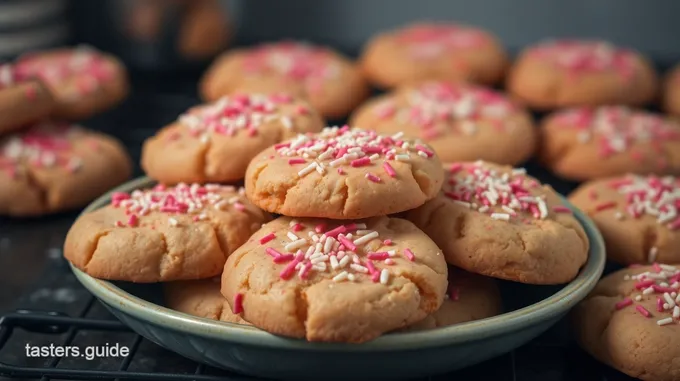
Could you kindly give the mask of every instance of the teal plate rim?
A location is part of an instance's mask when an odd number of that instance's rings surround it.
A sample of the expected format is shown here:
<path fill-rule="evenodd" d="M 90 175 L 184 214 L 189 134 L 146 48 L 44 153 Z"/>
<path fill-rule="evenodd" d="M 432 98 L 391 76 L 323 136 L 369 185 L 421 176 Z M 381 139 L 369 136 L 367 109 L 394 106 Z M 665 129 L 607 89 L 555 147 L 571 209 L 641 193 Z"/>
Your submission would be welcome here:
<path fill-rule="evenodd" d="M 605 249 L 602 237 L 591 220 L 574 207 L 568 201 L 564 200 L 584 228 L 590 240 L 590 250 L 587 262 L 581 269 L 577 277 L 553 295 L 534 304 L 506 313 L 485 319 L 424 331 L 396 333 L 391 333 L 362 344 L 328 343 L 317 343 L 277 336 L 251 326 L 218 321 L 185 314 L 147 301 L 129 293 L 110 282 L 93 278 L 70 264 L 72 270 L 82 285 L 108 306 L 142 321 L 172 330 L 216 340 L 253 346 L 261 346 L 280 349 L 306 351 L 356 352 L 401 351 L 452 345 L 479 340 L 528 328 L 532 325 L 564 314 L 589 293 L 601 277 L 605 263 Z M 93 202 L 83 210 L 82 214 L 98 209 L 109 202 L 112 193 L 152 186 L 156 182 L 147 177 L 140 177 L 124 184 L 110 191 Z"/>

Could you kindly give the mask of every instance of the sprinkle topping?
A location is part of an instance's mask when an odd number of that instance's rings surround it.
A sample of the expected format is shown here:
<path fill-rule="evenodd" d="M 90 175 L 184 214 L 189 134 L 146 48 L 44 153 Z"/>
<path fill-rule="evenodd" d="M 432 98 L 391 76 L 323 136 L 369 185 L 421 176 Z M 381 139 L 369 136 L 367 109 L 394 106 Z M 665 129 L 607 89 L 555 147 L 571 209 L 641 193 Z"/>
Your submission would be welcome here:
<path fill-rule="evenodd" d="M 375 113 L 380 119 L 395 121 L 402 124 L 412 124 L 421 128 L 421 138 L 426 139 L 432 139 L 439 136 L 455 127 L 456 131 L 465 135 L 475 135 L 481 120 L 490 121 L 494 127 L 502 130 L 509 125 L 506 118 L 513 112 L 514 107 L 508 99 L 499 93 L 485 88 L 471 85 L 462 85 L 443 82 L 428 82 L 410 91 L 406 96 L 405 105 L 398 104 L 396 100 L 392 99 L 382 103 L 375 108 Z"/>
<path fill-rule="evenodd" d="M 7 64 L 0 67 L 0 88 L 29 80 L 34 77 L 38 77 L 51 86 L 57 86 L 65 80 L 75 77 L 79 78 L 75 84 L 76 92 L 72 95 L 77 98 L 90 94 L 99 88 L 101 83 L 111 79 L 114 73 L 110 64 L 98 51 L 88 46 L 80 46 L 70 51 L 47 56 L 39 53 L 31 54 L 21 57 L 12 65 Z"/>
<path fill-rule="evenodd" d="M 412 57 L 420 59 L 429 59 L 437 57 L 446 52 L 479 47 L 484 45 L 487 41 L 487 37 L 481 30 L 460 25 L 444 24 L 416 24 L 399 31 L 397 35 L 397 41 L 400 43 L 406 43 Z"/>
<path fill-rule="evenodd" d="M 17 176 L 19 171 L 23 170 L 23 165 L 30 165 L 37 168 L 46 168 L 61 167 L 72 173 L 78 170 L 82 165 L 82 159 L 73 153 L 73 145 L 71 141 L 73 137 L 83 133 L 81 127 L 64 123 L 42 123 L 31 127 L 26 130 L 7 136 L 4 140 L 0 140 L 0 170 L 5 170 L 13 179 Z"/>
<path fill-rule="evenodd" d="M 333 226 L 324 226 L 320 232 L 316 227 L 292 220 L 289 226 L 289 231 L 285 234 L 278 234 L 273 238 L 271 233 L 259 239 L 260 245 L 265 246 L 264 250 L 274 263 L 283 265 L 279 278 L 286 279 L 297 277 L 306 280 L 318 273 L 327 273 L 334 282 L 356 281 L 366 277 L 377 283 L 388 284 L 391 278 L 391 273 L 387 267 L 394 265 L 396 260 L 417 261 L 417 255 L 410 248 L 399 252 L 385 245 L 377 231 L 369 230 L 364 223 L 355 223 Z M 270 246 L 273 240 L 277 247 L 283 246 L 283 252 Z"/>
<path fill-rule="evenodd" d="M 302 134 L 290 142 L 280 144 L 276 146 L 278 154 L 285 157 L 305 159 L 303 163 L 290 159 L 288 164 L 302 166 L 298 173 L 301 178 L 315 171 L 324 176 L 331 168 L 336 168 L 341 175 L 345 173 L 342 167 L 368 167 L 376 172 L 366 173 L 367 180 L 377 183 L 381 183 L 389 177 L 396 177 L 397 173 L 392 165 L 383 165 L 391 161 L 402 161 L 409 162 L 417 155 L 425 159 L 429 159 L 434 156 L 434 152 L 419 141 L 403 140 L 401 132 L 391 137 L 379 135 L 374 131 L 358 129 L 345 126 L 341 128 L 333 127 L 326 128 L 318 134 Z"/>
<path fill-rule="evenodd" d="M 639 294 L 625 297 L 615 305 L 615 310 L 621 310 L 633 305 L 639 313 L 646 318 L 653 318 L 657 320 L 657 325 L 662 326 L 670 324 L 678 324 L 680 317 L 680 269 L 674 266 L 662 264 L 654 263 L 651 270 L 635 275 L 626 275 L 623 280 L 630 281 L 634 281 L 634 292 Z M 640 302 L 647 299 L 656 300 L 654 314 L 640 304 L 635 304 L 633 300 Z"/>
<path fill-rule="evenodd" d="M 161 184 L 147 190 L 136 190 L 130 193 L 117 192 L 111 196 L 111 205 L 115 208 L 123 208 L 127 216 L 134 217 L 134 225 L 128 221 L 127 225 L 118 220 L 114 225 L 119 227 L 128 226 L 133 227 L 139 225 L 139 217 L 148 215 L 153 212 L 171 215 L 167 221 L 170 226 L 179 226 L 180 222 L 176 216 L 181 215 L 190 216 L 192 221 L 196 222 L 209 219 L 206 211 L 211 210 L 224 211 L 231 207 L 241 212 L 246 212 L 244 204 L 244 190 L 233 187 L 213 184 L 201 185 L 196 183 L 190 185 L 181 183 L 173 187 L 167 187 Z"/>
<path fill-rule="evenodd" d="M 455 203 L 463 207 L 476 210 L 481 213 L 489 214 L 492 219 L 508 221 L 524 219 L 528 216 L 538 219 L 547 219 L 551 213 L 566 213 L 560 205 L 550 211 L 543 195 L 536 195 L 536 190 L 542 189 L 540 184 L 535 180 L 527 176 L 523 169 L 516 169 L 509 173 L 502 173 L 479 161 L 471 164 L 454 164 L 449 169 L 449 180 L 445 182 L 443 189 L 444 195 Z"/>
<path fill-rule="evenodd" d="M 578 74 L 586 72 L 599 72 L 613 70 L 619 73 L 619 75 L 625 78 L 630 78 L 634 74 L 635 56 L 633 52 L 625 49 L 618 48 L 606 42 L 601 41 L 556 40 L 542 43 L 531 49 L 530 54 L 540 58 L 566 70 L 573 74 Z"/>
<path fill-rule="evenodd" d="M 206 106 L 193 109 L 179 117 L 179 122 L 187 128 L 190 135 L 207 142 L 214 133 L 226 136 L 233 136 L 244 130 L 249 136 L 256 136 L 259 128 L 262 124 L 277 120 L 287 129 L 293 129 L 293 119 L 289 116 L 281 114 L 280 106 L 293 103 L 292 97 L 283 94 L 263 95 L 242 95 L 226 96 Z M 171 140 L 177 137 L 170 135 Z"/>
<path fill-rule="evenodd" d="M 621 204 L 610 200 L 611 208 L 616 208 L 617 213 L 622 213 L 621 220 L 627 216 L 636 219 L 640 218 L 645 215 L 655 218 L 657 223 L 663 225 L 672 230 L 680 229 L 680 179 L 670 176 L 664 177 L 629 175 L 621 179 L 612 181 L 607 185 L 616 191 L 625 199 Z M 656 256 L 656 248 L 651 248 L 650 255 Z"/>
<path fill-rule="evenodd" d="M 634 111 L 624 106 L 604 106 L 593 109 L 587 108 L 578 108 L 562 111 L 556 115 L 555 120 L 558 124 L 571 128 L 575 128 L 579 130 L 578 140 L 584 144 L 594 140 L 599 146 L 601 157 L 608 157 L 614 154 L 624 152 L 630 152 L 634 157 L 638 157 L 641 153 L 634 150 L 634 144 L 645 143 L 659 144 L 668 140 L 680 140 L 680 127 L 673 123 L 667 121 L 662 117 L 651 113 L 640 111 Z"/>
<path fill-rule="evenodd" d="M 338 77 L 340 68 L 327 50 L 308 44 L 288 41 L 279 43 L 265 44 L 258 47 L 249 52 L 244 61 L 244 66 L 247 72 L 255 74 L 260 74 L 264 72 L 275 72 L 295 81 L 302 81 L 308 90 L 318 93 L 326 80 Z"/>

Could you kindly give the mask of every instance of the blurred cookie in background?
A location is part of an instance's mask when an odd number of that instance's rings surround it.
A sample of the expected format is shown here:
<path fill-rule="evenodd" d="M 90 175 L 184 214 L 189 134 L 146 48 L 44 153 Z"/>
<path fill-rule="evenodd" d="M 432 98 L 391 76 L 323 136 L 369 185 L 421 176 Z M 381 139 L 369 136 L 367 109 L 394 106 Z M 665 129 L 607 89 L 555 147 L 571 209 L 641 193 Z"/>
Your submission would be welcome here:
<path fill-rule="evenodd" d="M 507 54 L 496 37 L 484 30 L 469 26 L 451 23 L 418 23 L 396 30 L 381 34 L 369 41 L 365 48 L 360 61 L 362 70 L 369 80 L 380 87 L 388 88 L 425 80 L 466 81 L 488 85 L 493 85 L 500 81 L 508 64 Z"/>
<path fill-rule="evenodd" d="M 52 112 L 55 106 L 55 101 L 52 95 L 42 81 L 38 80 L 32 80 L 21 83 L 13 83 L 11 73 L 11 65 L 0 65 L 0 116 L 0 134 L 19 129 L 30 123 L 46 117 Z"/>
<path fill-rule="evenodd" d="M 542 42 L 524 49 L 509 72 L 506 88 L 510 94 L 531 108 L 545 110 L 573 106 L 595 106 L 613 104 L 640 106 L 647 104 L 653 100 L 658 89 L 658 80 L 656 72 L 649 61 L 639 53 L 627 48 L 618 47 L 604 41 L 591 40 L 557 40 Z"/>
<path fill-rule="evenodd" d="M 21 1 L 6 1 L 0 2 L 0 62 L 7 61 L 24 52 L 58 46 L 65 43 L 69 35 L 69 30 L 66 16 L 67 0 L 23 0 Z"/>
<path fill-rule="evenodd" d="M 680 117 L 680 65 L 677 65 L 667 74 L 664 82 L 662 106 L 664 111 L 674 117 Z"/>

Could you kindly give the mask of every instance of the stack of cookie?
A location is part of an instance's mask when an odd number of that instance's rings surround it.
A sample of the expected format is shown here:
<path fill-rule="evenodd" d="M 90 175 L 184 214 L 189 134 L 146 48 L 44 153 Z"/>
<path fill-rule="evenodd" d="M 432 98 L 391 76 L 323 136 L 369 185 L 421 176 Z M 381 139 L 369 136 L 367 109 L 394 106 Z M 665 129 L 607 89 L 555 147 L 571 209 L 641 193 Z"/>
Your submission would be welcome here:
<path fill-rule="evenodd" d="M 0 215 L 19 216 L 35 216 L 80 207 L 128 178 L 131 172 L 131 162 L 122 145 L 111 137 L 85 129 L 72 122 L 89 117 L 120 102 L 126 96 L 128 87 L 125 70 L 121 63 L 115 58 L 86 47 L 25 54 L 12 63 L 0 64 L 0 168 Z"/>

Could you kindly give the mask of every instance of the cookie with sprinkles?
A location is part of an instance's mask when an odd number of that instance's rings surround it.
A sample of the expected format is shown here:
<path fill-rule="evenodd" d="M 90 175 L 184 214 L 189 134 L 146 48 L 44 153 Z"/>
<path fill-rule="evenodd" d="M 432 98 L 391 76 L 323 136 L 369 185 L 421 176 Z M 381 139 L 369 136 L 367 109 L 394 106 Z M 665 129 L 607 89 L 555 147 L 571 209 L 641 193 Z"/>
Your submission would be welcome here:
<path fill-rule="evenodd" d="M 457 163 L 447 166 L 444 186 L 438 196 L 421 207 L 406 213 L 406 217 L 427 234 L 441 247 L 448 263 L 468 271 L 492 277 L 530 284 L 562 284 L 572 280 L 586 261 L 589 248 L 589 241 L 581 225 L 555 191 L 548 185 L 543 185 L 526 174 L 525 170 L 478 161 L 473 163 Z"/>
<path fill-rule="evenodd" d="M 346 221 L 281 217 L 265 225 L 229 257 L 224 267 L 221 290 L 235 313 L 255 326 L 275 334 L 315 341 L 349 342 L 358 343 L 374 339 L 383 333 L 398 329 L 421 320 L 438 309 L 442 304 L 447 285 L 447 266 L 439 248 L 421 231 L 407 220 L 382 216 L 364 220 Z"/>
<path fill-rule="evenodd" d="M 543 42 L 525 49 L 510 70 L 506 86 L 510 94 L 532 108 L 543 110 L 575 106 L 595 106 L 611 104 L 619 104 L 633 106 L 642 106 L 652 101 L 658 89 L 658 77 L 650 62 L 640 54 L 630 49 L 615 46 L 607 42 L 594 40 L 555 40 Z"/>
<path fill-rule="evenodd" d="M 594 108 L 583 107 L 561 110 L 547 117 L 542 124 L 539 160 L 554 173 L 566 179 L 578 181 L 621 175 L 628 173 L 649 174 L 680 174 L 680 123 L 646 111 L 632 109 L 622 106 L 603 106 Z"/>
<path fill-rule="evenodd" d="M 417 23 L 379 35 L 371 40 L 365 48 L 360 61 L 363 71 L 370 81 L 384 88 L 389 88 L 427 80 L 464 81 L 492 85 L 500 81 L 508 65 L 507 54 L 496 37 L 481 29 L 460 24 L 450 23 Z"/>
<path fill-rule="evenodd" d="M 70 124 L 61 122 L 41 122 L 18 132 L 0 137 L 0 215 L 19 216 L 36 216 L 78 208 L 86 204 L 115 186 L 123 182 L 131 175 L 132 163 L 123 146 L 114 138 Z"/>
<path fill-rule="evenodd" d="M 46 118 L 53 110 L 55 106 L 55 100 L 45 85 L 39 80 L 35 80 L 3 86 L 3 76 L 7 76 L 10 69 L 10 64 L 0 65 L 0 116 L 0 134 L 20 129 L 25 127 L 29 124 Z"/>
<path fill-rule="evenodd" d="M 75 48 L 66 48 L 32 53 L 21 56 L 13 63 L 3 67 L 4 72 L 0 73 L 0 88 L 32 80 L 36 78 L 40 79 L 47 85 L 55 99 L 56 103 L 53 113 L 55 118 L 74 120 L 84 119 L 112 107 L 122 101 L 129 91 L 129 87 L 126 70 L 122 63 L 116 58 L 108 54 L 100 52 L 88 46 L 79 46 Z"/>
<path fill-rule="evenodd" d="M 182 281 L 167 282 L 163 284 L 165 304 L 168 308 L 191 315 L 204 318 L 232 323 L 250 325 L 238 315 L 233 313 L 229 304 L 220 291 L 220 277 L 207 279 Z"/>
<path fill-rule="evenodd" d="M 311 132 L 320 132 L 325 124 L 322 118 L 308 103 L 285 94 L 236 94 L 221 98 L 216 102 L 195 107 L 180 116 L 178 120 L 163 129 L 144 143 L 141 162 L 143 170 L 151 177 L 165 184 L 175 184 L 181 182 L 229 182 L 243 180 L 249 161 L 266 148 L 287 139 L 294 138 L 297 134 Z"/>
<path fill-rule="evenodd" d="M 430 146 L 418 140 L 408 138 L 399 133 L 391 136 L 378 134 L 374 131 L 345 127 L 324 128 L 321 133 L 302 135 L 269 148 L 252 160 L 246 172 L 245 186 L 248 197 L 254 204 L 270 212 L 295 217 L 315 217 L 337 219 L 365 218 L 396 213 L 417 207 L 435 196 L 441 187 L 443 179 L 443 173 L 439 159 Z"/>
<path fill-rule="evenodd" d="M 158 185 L 149 189 L 136 190 L 129 193 L 114 193 L 109 204 L 102 208 L 80 216 L 68 232 L 64 246 L 64 256 L 74 265 L 91 276 L 102 279 L 147 283 L 183 280 L 205 279 L 219 275 L 228 256 L 242 244 L 271 217 L 247 201 L 242 190 L 232 186 L 188 184 L 181 183 L 173 187 Z"/>
<path fill-rule="evenodd" d="M 329 48 L 293 41 L 284 41 L 265 44 L 248 49 L 232 50 L 224 54 L 215 61 L 203 77 L 200 84 L 200 93 L 205 100 L 213 101 L 221 97 L 235 92 L 276 93 L 284 91 L 296 96 L 308 99 L 312 106 L 324 116 L 330 118 L 339 118 L 345 116 L 368 96 L 369 89 L 358 68 L 347 58 Z"/>
<path fill-rule="evenodd" d="M 605 241 L 608 259 L 623 264 L 652 263 L 658 261 L 670 263 L 680 263 L 680 179 L 670 176 L 666 177 L 628 175 L 624 176 L 598 180 L 585 183 L 571 194 L 569 198 L 572 203 L 590 216 L 597 226 Z"/>
<path fill-rule="evenodd" d="M 676 364 L 680 354 L 680 347 L 676 344 L 680 336 L 680 266 L 655 263 L 651 266 L 632 267 L 615 272 L 603 278 L 589 295 L 572 310 L 571 319 L 576 338 L 581 347 L 598 360 L 630 376 L 647 381 L 675 381 L 680 379 L 680 369 Z"/>
<path fill-rule="evenodd" d="M 402 88 L 392 93 L 380 96 L 367 102 L 354 113 L 350 124 L 390 134 L 402 131 L 409 136 L 417 136 L 430 144 L 443 162 L 471 161 L 480 159 L 503 164 L 515 165 L 526 161 L 533 153 L 536 145 L 537 137 L 531 116 L 525 109 L 514 104 L 501 93 L 479 86 L 432 81 Z"/>
<path fill-rule="evenodd" d="M 664 80 L 663 92 L 662 107 L 665 112 L 674 116 L 680 116 L 680 65 L 677 65 L 667 74 Z"/>
<path fill-rule="evenodd" d="M 495 316 L 502 313 L 502 306 L 501 295 L 497 283 L 494 279 L 471 273 L 449 266 L 448 273 L 449 285 L 441 307 L 426 318 L 406 328 L 407 331 L 417 331 L 445 327 Z"/>

